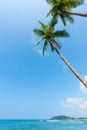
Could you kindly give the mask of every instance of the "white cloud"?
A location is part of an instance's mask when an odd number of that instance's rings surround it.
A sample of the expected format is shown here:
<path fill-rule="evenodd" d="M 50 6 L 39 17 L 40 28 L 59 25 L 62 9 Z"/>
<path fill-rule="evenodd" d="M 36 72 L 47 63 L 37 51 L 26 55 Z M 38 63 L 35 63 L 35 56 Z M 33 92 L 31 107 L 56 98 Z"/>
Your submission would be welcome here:
<path fill-rule="evenodd" d="M 68 98 L 67 100 L 66 98 L 66 103 L 75 104 L 77 105 L 78 104 L 84 99 L 81 98 Z"/>
<path fill-rule="evenodd" d="M 62 104 L 63 107 L 71 108 L 75 109 L 78 108 L 79 110 L 86 109 L 87 109 L 87 100 L 83 98 L 67 98 Z"/>
<path fill-rule="evenodd" d="M 80 89 L 82 92 L 87 94 L 87 89 L 80 81 Z M 87 76 L 84 76 L 84 79 L 87 80 Z"/>

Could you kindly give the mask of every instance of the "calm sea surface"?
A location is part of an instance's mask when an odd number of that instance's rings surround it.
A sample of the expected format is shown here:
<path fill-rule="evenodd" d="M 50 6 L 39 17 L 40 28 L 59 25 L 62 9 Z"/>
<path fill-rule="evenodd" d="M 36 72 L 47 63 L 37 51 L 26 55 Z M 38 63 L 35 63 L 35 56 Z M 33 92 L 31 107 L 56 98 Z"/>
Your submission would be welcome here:
<path fill-rule="evenodd" d="M 35 120 L 0 120 L 0 130 L 87 130 L 87 121 L 63 121 L 65 120 L 59 121 L 51 121 L 47 120 L 49 121 Z"/>

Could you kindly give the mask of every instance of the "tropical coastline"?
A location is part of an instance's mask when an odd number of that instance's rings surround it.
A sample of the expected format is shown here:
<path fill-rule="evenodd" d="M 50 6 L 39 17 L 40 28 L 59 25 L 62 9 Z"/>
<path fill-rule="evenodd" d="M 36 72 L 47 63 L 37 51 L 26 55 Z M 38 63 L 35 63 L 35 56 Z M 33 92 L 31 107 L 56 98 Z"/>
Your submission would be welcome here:
<path fill-rule="evenodd" d="M 49 119 L 52 120 L 87 120 L 87 117 L 73 117 L 62 115 L 58 115 L 60 116 L 55 116 Z"/>

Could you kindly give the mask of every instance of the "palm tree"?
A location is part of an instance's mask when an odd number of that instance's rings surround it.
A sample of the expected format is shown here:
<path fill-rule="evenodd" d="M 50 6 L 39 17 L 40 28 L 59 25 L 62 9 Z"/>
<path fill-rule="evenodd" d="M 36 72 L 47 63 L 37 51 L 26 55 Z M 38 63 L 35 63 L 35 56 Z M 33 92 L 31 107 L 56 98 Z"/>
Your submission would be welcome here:
<path fill-rule="evenodd" d="M 43 56 L 47 46 L 50 45 L 52 51 L 56 51 L 57 53 L 60 57 L 65 63 L 74 74 L 85 86 L 87 89 L 87 82 L 84 78 L 84 77 L 81 76 L 73 67 L 66 59 L 60 52 L 60 47 L 61 49 L 60 43 L 55 40 L 54 38 L 59 37 L 69 37 L 68 31 L 67 33 L 65 30 L 59 31 L 61 30 L 54 31 L 54 28 L 50 26 L 46 25 L 39 21 L 40 24 L 42 29 L 34 29 L 34 33 L 42 38 L 40 40 L 37 44 L 38 46 L 42 40 L 44 41 L 43 50 Z"/>
<path fill-rule="evenodd" d="M 45 24 L 40 21 L 39 20 L 40 27 L 41 25 L 41 30 L 39 29 L 34 29 L 34 33 L 41 37 L 42 38 L 38 41 L 37 45 L 39 45 L 42 40 L 44 41 L 43 50 L 43 56 L 45 51 L 45 50 L 48 45 L 50 45 L 52 51 L 54 51 L 54 45 L 59 48 L 61 48 L 60 44 L 59 43 L 55 41 L 53 43 L 53 39 L 56 37 L 69 37 L 69 33 L 65 30 L 60 31 L 62 30 L 60 30 L 54 31 L 54 25 L 53 27 L 54 23 L 52 26 L 48 25 Z"/>
<path fill-rule="evenodd" d="M 74 20 L 72 16 L 73 15 L 75 15 L 87 17 L 87 11 L 86 13 L 82 12 L 75 12 L 71 11 L 72 8 L 76 8 L 78 6 L 83 4 L 84 2 L 84 0 L 46 0 L 47 2 L 48 3 L 52 5 L 52 7 L 50 11 L 48 12 L 47 16 L 49 16 L 51 14 L 53 16 L 53 20 L 55 16 L 57 20 L 57 16 L 59 16 L 61 18 L 64 25 L 65 27 L 66 23 L 67 20 L 72 23 L 74 22 Z"/>

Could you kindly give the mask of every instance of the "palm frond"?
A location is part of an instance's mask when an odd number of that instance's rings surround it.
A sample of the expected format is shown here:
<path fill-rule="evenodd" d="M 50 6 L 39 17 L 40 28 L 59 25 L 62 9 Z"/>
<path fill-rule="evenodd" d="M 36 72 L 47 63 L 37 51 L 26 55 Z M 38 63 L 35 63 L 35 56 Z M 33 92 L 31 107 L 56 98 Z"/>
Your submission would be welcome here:
<path fill-rule="evenodd" d="M 69 14 L 66 14 L 66 19 L 71 23 L 75 22 L 74 21 L 73 17 Z"/>
<path fill-rule="evenodd" d="M 43 47 L 43 56 L 45 52 L 47 47 L 48 43 L 47 39 L 45 39 Z"/>
<path fill-rule="evenodd" d="M 54 9 L 50 9 L 46 16 L 47 17 L 52 14 L 53 10 Z"/>
<path fill-rule="evenodd" d="M 47 17 L 50 15 L 54 16 L 54 17 L 58 15 L 58 9 L 57 4 L 54 4 L 53 6 L 49 11 L 46 16 Z"/>
<path fill-rule="evenodd" d="M 58 0 L 46 0 L 47 3 L 52 5 L 56 3 L 57 3 Z"/>
<path fill-rule="evenodd" d="M 57 17 L 53 17 L 50 21 L 49 26 L 54 27 L 57 23 L 58 19 L 57 21 Z"/>
<path fill-rule="evenodd" d="M 54 51 L 55 49 L 53 45 L 54 44 L 50 44 L 51 51 Z"/>
<path fill-rule="evenodd" d="M 42 29 L 44 29 L 48 26 L 40 21 L 39 22 L 40 26 L 41 24 Z"/>
<path fill-rule="evenodd" d="M 48 40 L 50 45 L 51 51 L 54 51 L 55 47 L 54 48 L 54 43 L 52 38 L 51 38 L 49 39 Z"/>
<path fill-rule="evenodd" d="M 56 48 L 61 49 L 61 45 L 60 44 L 58 40 L 58 42 L 53 39 L 53 40 L 55 47 L 58 47 Z"/>
<path fill-rule="evenodd" d="M 52 38 L 53 39 L 49 39 L 50 45 L 52 51 L 56 48 L 61 49 L 61 47 L 60 43 L 56 41 Z"/>
<path fill-rule="evenodd" d="M 78 5 L 80 5 L 84 4 L 84 0 L 78 0 Z"/>
<path fill-rule="evenodd" d="M 44 32 L 42 30 L 38 29 L 34 29 L 34 33 L 39 36 L 42 37 L 40 36 L 44 36 Z"/>
<path fill-rule="evenodd" d="M 77 0 L 76 3 L 76 7 L 80 5 L 84 4 L 84 0 Z"/>
<path fill-rule="evenodd" d="M 61 14 L 59 15 L 64 25 L 65 27 L 66 25 L 66 20 L 64 16 L 62 15 L 64 14 Z"/>
<path fill-rule="evenodd" d="M 37 43 L 37 45 L 36 43 L 37 47 L 44 38 L 43 36 Z"/>
<path fill-rule="evenodd" d="M 54 33 L 54 37 L 70 37 L 69 33 L 65 30 L 61 30 L 63 31 L 55 31 Z"/>

